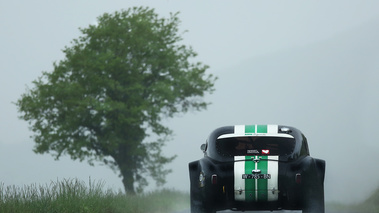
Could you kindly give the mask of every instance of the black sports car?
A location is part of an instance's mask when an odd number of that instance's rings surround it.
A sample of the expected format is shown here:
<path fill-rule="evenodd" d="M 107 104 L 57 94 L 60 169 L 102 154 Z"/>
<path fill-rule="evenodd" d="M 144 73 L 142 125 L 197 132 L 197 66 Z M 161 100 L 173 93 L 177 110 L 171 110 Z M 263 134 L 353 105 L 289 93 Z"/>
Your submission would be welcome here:
<path fill-rule="evenodd" d="M 204 157 L 199 160 L 189 163 L 191 207 L 191 213 L 215 212 L 219 210 L 231 209 L 239 211 L 250 210 L 303 210 L 303 212 L 311 212 L 324 213 L 324 191 L 325 161 L 310 156 L 306 137 L 297 129 L 292 127 L 279 125 L 237 125 L 218 128 L 211 133 L 205 144 L 201 145 L 201 149 L 204 153 Z"/>

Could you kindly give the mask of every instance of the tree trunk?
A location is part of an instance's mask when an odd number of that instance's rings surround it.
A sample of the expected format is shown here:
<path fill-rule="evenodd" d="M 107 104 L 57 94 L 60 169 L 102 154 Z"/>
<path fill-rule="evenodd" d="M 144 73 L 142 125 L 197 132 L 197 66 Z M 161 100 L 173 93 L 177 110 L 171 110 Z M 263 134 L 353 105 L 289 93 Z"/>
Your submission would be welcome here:
<path fill-rule="evenodd" d="M 127 194 L 135 195 L 134 182 L 134 177 L 133 172 L 131 166 L 124 162 L 118 162 L 119 170 L 120 168 L 120 173 L 122 177 L 122 182 L 124 186 L 125 192 Z"/>
<path fill-rule="evenodd" d="M 138 131 L 142 131 L 134 137 L 129 137 L 126 134 L 125 137 L 130 139 L 122 143 L 118 144 L 117 150 L 112 156 L 117 164 L 120 171 L 120 175 L 122 176 L 122 182 L 124 186 L 125 192 L 127 194 L 136 194 L 134 185 L 135 181 L 135 177 L 137 170 L 138 165 L 136 155 L 136 150 L 137 145 L 141 143 L 144 137 L 144 133 L 141 129 L 135 130 L 131 127 L 130 127 L 124 129 L 133 129 L 134 133 L 138 133 Z"/>
<path fill-rule="evenodd" d="M 136 193 L 134 186 L 134 182 L 135 182 L 134 178 L 135 166 L 135 162 L 133 162 L 132 156 L 126 151 L 128 150 L 124 145 L 120 145 L 119 149 L 117 154 L 113 155 L 113 157 L 119 169 L 121 177 L 122 177 L 122 182 L 124 186 L 125 193 L 128 194 L 132 194 L 132 195 Z"/>

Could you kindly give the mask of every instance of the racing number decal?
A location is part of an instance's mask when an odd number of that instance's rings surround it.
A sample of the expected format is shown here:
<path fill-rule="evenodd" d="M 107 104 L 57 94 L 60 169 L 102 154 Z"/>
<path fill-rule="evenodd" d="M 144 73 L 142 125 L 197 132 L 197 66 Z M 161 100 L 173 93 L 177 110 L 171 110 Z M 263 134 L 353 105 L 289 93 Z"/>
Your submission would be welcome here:
<path fill-rule="evenodd" d="M 278 199 L 278 156 L 235 156 L 234 171 L 234 178 L 235 200 L 242 201 L 274 201 Z M 260 171 L 261 176 L 257 175 L 252 175 L 254 169 Z M 253 178 L 243 178 L 247 175 Z M 255 162 L 253 159 L 260 160 Z M 257 178 L 259 177 L 265 177 L 263 178 Z"/>

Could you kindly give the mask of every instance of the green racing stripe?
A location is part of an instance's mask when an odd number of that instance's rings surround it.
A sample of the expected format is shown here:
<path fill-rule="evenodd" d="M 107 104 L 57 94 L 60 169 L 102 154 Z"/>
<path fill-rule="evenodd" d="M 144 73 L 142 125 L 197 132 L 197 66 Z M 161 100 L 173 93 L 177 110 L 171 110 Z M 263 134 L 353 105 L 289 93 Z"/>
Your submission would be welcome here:
<path fill-rule="evenodd" d="M 251 135 L 255 133 L 255 125 L 246 125 L 245 128 L 245 135 Z"/>
<path fill-rule="evenodd" d="M 257 125 L 257 133 L 267 133 L 267 125 Z"/>
<path fill-rule="evenodd" d="M 257 182 L 257 193 L 258 195 L 257 200 L 260 201 L 267 201 L 267 191 L 268 193 L 267 184 L 268 180 L 266 179 L 258 179 Z M 268 174 L 267 171 L 268 171 L 267 166 L 268 168 L 268 160 L 267 162 L 268 157 L 266 156 L 259 156 L 261 159 L 262 160 L 257 163 L 257 169 L 261 170 L 261 174 Z"/>
<path fill-rule="evenodd" d="M 255 192 L 256 188 L 255 190 L 256 183 L 255 185 L 255 179 L 245 179 L 245 201 L 255 201 L 256 199 Z M 251 174 L 252 170 L 256 169 L 255 168 L 255 163 L 256 162 L 252 161 L 252 156 L 245 156 L 245 174 Z"/>

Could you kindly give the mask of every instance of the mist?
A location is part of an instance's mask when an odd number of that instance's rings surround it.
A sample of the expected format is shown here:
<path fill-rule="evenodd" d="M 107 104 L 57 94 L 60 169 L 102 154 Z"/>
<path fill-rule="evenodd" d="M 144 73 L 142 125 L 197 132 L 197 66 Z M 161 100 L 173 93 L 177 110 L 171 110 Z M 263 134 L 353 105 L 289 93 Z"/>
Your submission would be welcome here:
<path fill-rule="evenodd" d="M 155 8 L 158 13 L 165 17 L 171 12 L 180 11 L 181 30 L 185 31 L 183 43 L 190 45 L 199 54 L 196 59 L 210 66 L 209 72 L 219 77 L 213 93 L 203 98 L 212 103 L 205 111 L 187 113 L 164 121 L 174 132 L 174 136 L 164 149 L 167 155 L 179 155 L 169 167 L 174 171 L 168 176 L 166 187 L 189 191 L 188 163 L 202 157 L 200 147 L 212 130 L 220 126 L 240 124 L 280 124 L 293 126 L 301 130 L 307 138 L 312 156 L 326 160 L 325 200 L 352 203 L 361 201 L 379 186 L 378 176 L 379 172 L 375 166 L 376 158 L 379 154 L 379 146 L 373 134 L 378 129 L 379 89 L 379 37 L 377 9 L 379 5 L 378 1 L 297 1 L 275 2 L 245 1 L 192 1 L 188 2 L 168 1 L 117 1 L 107 2 L 95 1 L 90 4 L 73 1 L 55 3 L 39 0 L 38 2 L 18 1 L 0 2 L 0 26 L 2 30 L 0 42 L 1 100 L 0 139 L 0 181 L 7 185 L 21 185 L 33 183 L 45 184 L 52 180 L 70 178 L 104 180 L 109 188 L 122 188 L 121 179 L 107 167 L 99 165 L 92 167 L 85 162 L 72 161 L 68 156 L 56 162 L 50 155 L 37 155 L 32 152 L 33 144 L 27 122 L 18 119 L 17 107 L 13 104 L 31 83 L 40 76 L 42 71 L 51 71 L 53 62 L 63 59 L 62 49 L 79 36 L 79 27 L 86 27 L 103 13 L 143 5 Z M 153 182 L 148 190 L 155 189 Z"/>
<path fill-rule="evenodd" d="M 209 97 L 213 104 L 208 111 L 176 119 L 181 124 L 172 127 L 177 129 L 177 150 L 184 146 L 191 147 L 198 152 L 196 156 L 186 150 L 178 156 L 185 156 L 189 159 L 197 159 L 201 153 L 199 146 L 214 127 L 238 124 L 259 124 L 263 123 L 291 125 L 300 129 L 308 139 L 311 156 L 326 160 L 327 164 L 325 186 L 325 194 L 326 200 L 334 200 L 342 202 L 357 202 L 369 196 L 379 185 L 375 177 L 379 175 L 379 171 L 372 167 L 378 153 L 379 145 L 374 142 L 370 133 L 375 131 L 379 126 L 375 123 L 379 118 L 377 111 L 379 104 L 378 90 L 379 78 L 377 57 L 379 32 L 370 26 L 374 23 L 379 24 L 379 19 L 358 27 L 351 29 L 324 40 L 301 47 L 285 49 L 265 56 L 251 58 L 220 72 L 215 94 Z M 173 178 L 172 182 L 185 177 Z M 190 130 L 186 126 L 191 125 Z M 199 137 L 201 132 L 203 137 Z"/>

